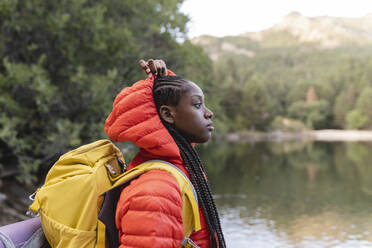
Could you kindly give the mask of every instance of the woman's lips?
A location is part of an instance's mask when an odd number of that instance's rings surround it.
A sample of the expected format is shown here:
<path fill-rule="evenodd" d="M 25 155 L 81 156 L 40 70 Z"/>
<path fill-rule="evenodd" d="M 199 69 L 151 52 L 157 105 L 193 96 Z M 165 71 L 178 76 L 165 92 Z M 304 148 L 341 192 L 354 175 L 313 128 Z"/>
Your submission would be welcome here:
<path fill-rule="evenodd" d="M 207 127 L 207 128 L 209 131 L 213 131 L 214 129 L 213 125 L 212 124 L 208 124 Z"/>

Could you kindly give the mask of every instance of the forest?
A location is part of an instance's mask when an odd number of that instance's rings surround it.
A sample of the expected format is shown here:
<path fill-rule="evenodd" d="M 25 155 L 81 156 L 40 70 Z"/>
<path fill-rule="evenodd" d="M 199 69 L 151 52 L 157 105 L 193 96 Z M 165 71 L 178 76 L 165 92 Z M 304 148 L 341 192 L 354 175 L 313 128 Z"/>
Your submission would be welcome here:
<path fill-rule="evenodd" d="M 218 89 L 216 93 L 223 113 L 228 120 L 229 126 L 224 126 L 227 131 L 238 130 L 256 130 L 269 131 L 278 130 L 292 132 L 316 129 L 357 129 L 368 130 L 372 128 L 372 46 L 368 44 L 361 45 L 347 44 L 330 49 L 321 48 L 315 43 L 302 43 L 294 41 L 287 45 L 288 41 L 295 38 L 290 37 L 275 40 L 279 34 L 275 34 L 268 38 L 271 43 L 267 41 L 256 42 L 244 37 L 202 37 L 202 45 L 209 54 L 216 57 L 214 61 L 214 81 Z M 226 51 L 222 50 L 228 45 L 234 48 L 236 52 Z"/>
<path fill-rule="evenodd" d="M 205 41 L 202 45 L 188 39 L 187 32 L 188 17 L 179 10 L 184 0 L 151 1 L 147 0 L 126 1 L 112 0 L 66 0 L 62 1 L 22 0 L 0 0 L 0 179 L 7 176 L 6 171 L 11 171 L 10 175 L 16 175 L 20 181 L 27 184 L 36 180 L 39 173 L 46 170 L 64 153 L 83 144 L 106 137 L 103 128 L 105 120 L 111 109 L 114 98 L 121 89 L 146 76 L 137 64 L 139 59 L 162 58 L 175 73 L 197 83 L 204 90 L 208 107 L 214 111 L 216 134 L 248 130 L 297 132 L 310 129 L 372 129 L 372 47 L 368 44 L 358 45 L 348 44 L 330 49 L 321 49 L 315 44 L 303 44 L 280 33 L 274 34 L 260 42 L 242 36 L 217 38 L 204 36 Z M 245 52 L 236 53 L 220 49 L 226 43 Z"/>
<path fill-rule="evenodd" d="M 106 138 L 103 127 L 106 118 L 111 109 L 114 98 L 121 89 L 145 77 L 138 65 L 138 59 L 157 58 L 164 59 L 172 70 L 204 85 L 212 81 L 212 65 L 207 55 L 198 47 L 186 40 L 186 24 L 189 18 L 179 11 L 182 0 L 151 1 L 145 0 L 128 1 L 110 0 L 77 0 L 55 1 L 31 0 L 8 1 L 0 0 L 0 176 L 8 176 L 1 171 L 9 171 L 24 183 L 31 183 L 40 171 L 48 169 L 62 154 L 73 148 L 98 139 Z"/>

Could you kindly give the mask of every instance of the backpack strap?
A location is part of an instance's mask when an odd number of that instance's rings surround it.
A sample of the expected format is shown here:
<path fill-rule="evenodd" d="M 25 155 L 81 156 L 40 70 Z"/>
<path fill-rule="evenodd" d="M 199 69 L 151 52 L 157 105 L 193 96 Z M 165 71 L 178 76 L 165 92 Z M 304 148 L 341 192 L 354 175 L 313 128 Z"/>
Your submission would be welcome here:
<path fill-rule="evenodd" d="M 99 214 L 99 219 L 106 225 L 106 242 L 110 243 L 110 247 L 117 247 L 118 237 L 114 218 L 116 210 L 116 202 L 120 195 L 120 189 L 134 179 L 150 170 L 161 170 L 170 173 L 176 180 L 180 188 L 182 195 L 182 201 L 183 205 L 182 210 L 182 216 L 185 232 L 181 247 L 198 247 L 189 237 L 194 230 L 199 231 L 201 227 L 197 194 L 191 182 L 185 174 L 184 172 L 174 165 L 166 161 L 160 160 L 149 160 L 122 174 L 115 178 L 115 180 L 110 191 L 106 192 L 105 196 L 105 200 L 102 206 L 102 208 Z M 189 246 L 192 242 L 195 246 Z"/>
<path fill-rule="evenodd" d="M 173 164 L 166 161 L 160 160 L 151 160 L 147 162 L 156 162 L 166 164 L 171 166 L 179 172 L 187 181 L 189 186 L 191 187 L 192 191 L 195 201 L 196 205 L 198 214 L 199 222 L 200 220 L 198 205 L 198 199 L 195 188 L 189 179 L 185 174 L 184 172 L 174 165 Z M 181 246 L 181 247 L 188 248 L 199 248 L 199 246 L 189 238 L 191 235 L 194 231 L 193 227 L 191 230 L 188 231 L 185 227 L 185 236 L 182 241 Z M 186 211 L 184 210 L 188 208 L 183 206 L 183 211 Z M 195 205 L 191 206 L 194 208 L 196 206 Z M 198 229 L 197 230 L 201 229 L 201 227 Z M 191 201 L 193 200 L 192 198 Z M 195 212 L 195 209 L 193 209 L 194 210 Z M 184 220 L 184 215 L 183 218 Z"/>
<path fill-rule="evenodd" d="M 195 189 L 191 182 L 184 172 L 174 165 L 166 161 L 160 160 L 150 160 L 140 165 L 144 167 L 145 171 L 152 170 L 162 170 L 167 172 L 171 174 L 176 180 L 179 186 L 182 193 L 182 200 L 183 204 L 182 211 L 182 218 L 184 223 L 185 237 L 189 237 L 193 231 L 200 231 L 201 227 L 197 194 Z"/>
<path fill-rule="evenodd" d="M 122 185 L 116 187 L 105 193 L 104 200 L 102 207 L 99 213 L 98 217 L 97 238 L 98 236 L 97 244 L 98 242 L 97 248 L 104 247 L 109 247 L 111 248 L 120 246 L 118 231 L 116 226 L 115 221 L 116 206 L 120 196 Z"/>

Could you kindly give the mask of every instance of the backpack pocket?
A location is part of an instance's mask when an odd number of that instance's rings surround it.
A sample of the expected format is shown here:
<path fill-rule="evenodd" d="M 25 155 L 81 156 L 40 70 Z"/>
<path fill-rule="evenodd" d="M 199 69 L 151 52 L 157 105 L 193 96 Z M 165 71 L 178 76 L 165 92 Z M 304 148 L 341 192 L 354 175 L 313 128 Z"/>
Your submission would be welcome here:
<path fill-rule="evenodd" d="M 47 216 L 41 211 L 41 216 L 40 214 L 43 229 L 46 237 L 51 247 L 56 248 L 63 248 L 67 247 L 72 248 L 77 247 L 75 248 L 88 247 L 95 247 L 96 241 L 96 231 L 87 231 L 75 229 L 60 223 Z"/>

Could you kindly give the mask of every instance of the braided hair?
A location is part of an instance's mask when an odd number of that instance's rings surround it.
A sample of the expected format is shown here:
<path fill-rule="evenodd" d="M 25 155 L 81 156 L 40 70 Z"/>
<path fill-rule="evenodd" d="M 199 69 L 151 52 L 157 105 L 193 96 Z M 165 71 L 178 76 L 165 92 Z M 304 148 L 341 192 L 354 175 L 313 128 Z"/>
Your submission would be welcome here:
<path fill-rule="evenodd" d="M 173 138 L 178 147 L 186 169 L 189 173 L 190 179 L 196 191 L 209 230 L 211 235 L 212 243 L 212 247 L 216 247 L 224 248 L 226 246 L 216 206 L 214 202 L 209 184 L 207 180 L 206 174 L 200 159 L 196 151 L 187 139 L 175 128 L 174 124 L 171 124 L 165 121 L 161 118 L 162 123 L 169 132 Z M 177 106 L 182 95 L 188 91 L 188 87 L 186 87 L 189 82 L 181 77 L 175 76 L 167 76 L 163 77 L 159 77 L 155 79 L 153 89 L 154 101 L 159 115 L 159 110 L 162 105 L 166 105 Z"/>

